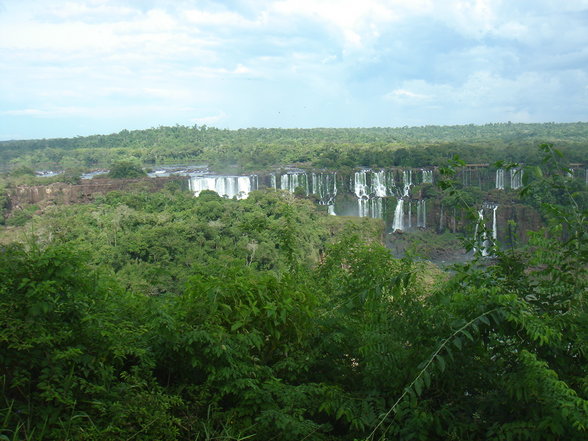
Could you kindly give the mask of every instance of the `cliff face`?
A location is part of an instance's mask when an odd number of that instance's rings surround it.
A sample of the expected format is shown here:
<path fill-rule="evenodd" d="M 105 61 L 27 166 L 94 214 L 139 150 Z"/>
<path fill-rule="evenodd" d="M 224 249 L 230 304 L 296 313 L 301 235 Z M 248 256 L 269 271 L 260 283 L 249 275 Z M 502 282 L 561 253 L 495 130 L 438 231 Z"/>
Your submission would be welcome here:
<path fill-rule="evenodd" d="M 544 226 L 540 213 L 533 207 L 511 201 L 496 204 L 496 229 L 498 241 L 505 244 L 526 243 L 528 239 L 528 231 L 535 231 Z M 469 218 L 463 210 L 445 207 L 437 200 L 432 200 L 427 213 L 427 227 L 438 233 L 442 233 L 446 231 L 454 232 L 472 232 L 475 224 L 476 220 Z M 487 203 L 491 205 L 484 207 L 482 213 L 485 227 L 491 231 L 493 227 L 493 203 Z"/>
<path fill-rule="evenodd" d="M 154 192 L 162 189 L 168 182 L 178 180 L 178 177 L 163 177 L 161 178 L 129 179 L 102 179 L 84 180 L 79 184 L 74 184 L 56 183 L 48 185 L 30 186 L 20 186 L 6 189 L 8 201 L 7 208 L 8 213 L 14 210 L 19 209 L 27 205 L 45 205 L 82 203 L 92 201 L 96 195 L 106 193 L 117 190 L 123 191 L 133 189 L 140 189 Z"/>

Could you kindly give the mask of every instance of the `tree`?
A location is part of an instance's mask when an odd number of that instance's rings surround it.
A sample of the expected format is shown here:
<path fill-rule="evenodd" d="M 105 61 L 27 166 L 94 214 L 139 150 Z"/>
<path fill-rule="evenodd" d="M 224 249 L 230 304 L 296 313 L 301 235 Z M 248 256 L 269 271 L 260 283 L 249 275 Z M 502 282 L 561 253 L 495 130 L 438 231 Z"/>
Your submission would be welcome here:
<path fill-rule="evenodd" d="M 128 161 L 120 161 L 112 164 L 110 168 L 110 172 L 108 173 L 107 177 L 115 179 L 119 179 L 138 178 L 146 176 L 145 171 L 138 165 L 132 162 Z"/>

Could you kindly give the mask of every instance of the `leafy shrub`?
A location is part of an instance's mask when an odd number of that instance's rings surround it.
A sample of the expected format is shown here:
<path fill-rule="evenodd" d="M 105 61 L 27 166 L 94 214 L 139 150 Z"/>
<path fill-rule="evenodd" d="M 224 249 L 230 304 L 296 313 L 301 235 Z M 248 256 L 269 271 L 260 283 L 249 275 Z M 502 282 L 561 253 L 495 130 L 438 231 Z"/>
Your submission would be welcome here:
<path fill-rule="evenodd" d="M 105 176 L 115 179 L 138 178 L 146 176 L 145 171 L 138 165 L 132 162 L 128 161 L 120 161 L 113 163 L 110 167 L 110 172 Z"/>

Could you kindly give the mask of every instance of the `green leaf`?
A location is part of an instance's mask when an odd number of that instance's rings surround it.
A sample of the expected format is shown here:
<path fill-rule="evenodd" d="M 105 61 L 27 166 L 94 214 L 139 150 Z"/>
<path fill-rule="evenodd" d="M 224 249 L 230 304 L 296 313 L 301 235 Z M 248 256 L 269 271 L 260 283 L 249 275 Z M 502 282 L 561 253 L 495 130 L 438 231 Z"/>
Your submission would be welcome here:
<path fill-rule="evenodd" d="M 444 372 L 446 366 L 445 361 L 441 355 L 437 355 L 436 359 L 439 365 L 441 372 Z"/>
<path fill-rule="evenodd" d="M 479 317 L 479 321 L 488 326 L 490 326 L 490 322 L 488 318 L 484 315 L 483 315 Z"/>
<path fill-rule="evenodd" d="M 231 326 L 231 331 L 233 332 L 237 330 L 243 326 L 244 324 L 244 322 L 240 321 L 236 322 Z"/>
<path fill-rule="evenodd" d="M 427 372 L 429 371 L 425 371 L 424 370 L 422 378 L 426 388 L 430 387 L 431 383 L 431 381 L 430 374 Z"/>
<path fill-rule="evenodd" d="M 414 386 L 417 396 L 420 396 L 422 392 L 422 382 L 420 378 L 417 378 L 415 381 Z"/>
<path fill-rule="evenodd" d="M 467 329 L 462 329 L 461 332 L 463 334 L 471 341 L 474 342 L 474 338 L 473 337 Z"/>

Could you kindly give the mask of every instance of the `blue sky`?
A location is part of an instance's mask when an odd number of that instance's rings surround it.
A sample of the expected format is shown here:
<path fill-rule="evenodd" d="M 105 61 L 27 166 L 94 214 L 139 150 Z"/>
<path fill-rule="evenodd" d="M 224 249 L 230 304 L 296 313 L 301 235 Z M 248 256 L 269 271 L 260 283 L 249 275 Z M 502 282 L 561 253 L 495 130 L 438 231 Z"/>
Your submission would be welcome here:
<path fill-rule="evenodd" d="M 219 1 L 185 0 L 0 0 L 0 139 L 68 137 L 169 125 L 206 125 L 224 128 L 265 127 L 351 127 L 443 125 L 497 122 L 588 121 L 588 0 L 241 0 Z"/>

